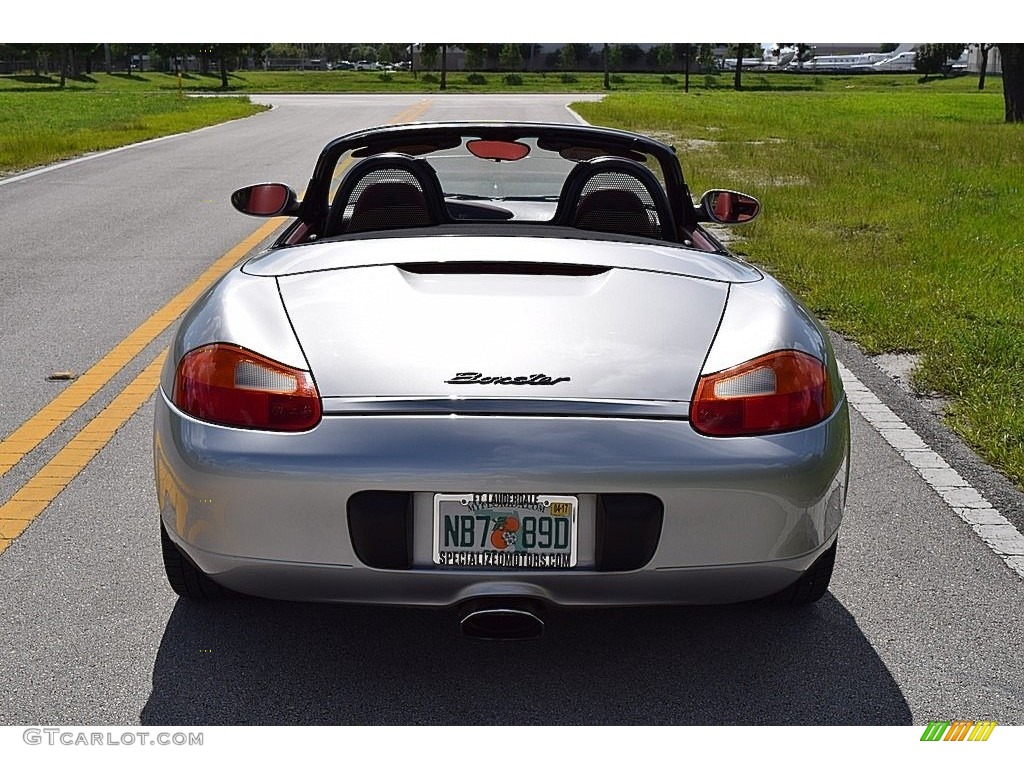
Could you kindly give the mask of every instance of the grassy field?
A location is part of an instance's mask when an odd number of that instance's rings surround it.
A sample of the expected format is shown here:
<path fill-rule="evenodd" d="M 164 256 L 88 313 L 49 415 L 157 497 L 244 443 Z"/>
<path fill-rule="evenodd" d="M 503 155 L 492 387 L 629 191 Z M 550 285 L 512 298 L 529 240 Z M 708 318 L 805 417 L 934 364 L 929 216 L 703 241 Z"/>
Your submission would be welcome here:
<path fill-rule="evenodd" d="M 171 93 L 149 93 L 134 91 L 60 91 L 28 92 L 0 89 L 0 175 L 94 151 L 111 148 L 164 135 L 173 134 L 246 116 L 262 111 L 265 107 L 250 104 L 247 98 L 181 99 Z"/>
<path fill-rule="evenodd" d="M 1004 125 L 1000 79 L 992 78 L 982 94 L 971 76 L 921 83 L 915 74 L 854 77 L 747 73 L 744 93 L 732 92 L 730 76 L 691 78 L 691 94 L 682 93 L 681 75 L 626 75 L 616 80 L 606 101 L 574 105 L 590 121 L 654 134 L 678 146 L 693 192 L 717 186 L 743 189 L 760 197 L 766 209 L 759 221 L 737 230 L 747 238 L 740 247 L 753 261 L 767 266 L 835 330 L 856 340 L 869 352 L 906 351 L 922 355 L 914 385 L 950 398 L 948 422 L 989 460 L 1024 485 L 1024 185 L 1024 126 Z M 98 74 L 70 80 L 62 92 L 54 77 L 0 76 L 0 173 L 246 115 L 261 109 L 240 99 L 177 99 L 177 77 L 159 73 L 137 73 L 131 76 Z M 231 92 L 300 92 L 437 91 L 436 81 L 396 72 L 388 82 L 373 72 L 244 72 L 231 74 Z M 449 75 L 449 90 L 456 92 L 601 92 L 602 75 L 523 75 L 522 86 L 503 86 L 501 74 L 484 73 L 485 83 L 470 85 L 464 71 Z M 219 77 L 192 75 L 183 82 L 191 92 L 219 91 Z"/>
<path fill-rule="evenodd" d="M 653 133 L 677 145 L 694 194 L 715 186 L 740 189 L 758 196 L 765 208 L 761 219 L 737 231 L 747 238 L 738 248 L 784 281 L 833 329 L 854 339 L 870 352 L 909 351 L 923 356 L 913 384 L 921 391 L 941 393 L 952 400 L 947 421 L 985 456 L 1019 483 L 1024 482 L 1024 179 L 1024 125 L 1004 125 L 1001 92 L 952 93 L 899 90 L 746 94 L 721 92 L 674 95 L 615 94 L 602 103 L 581 103 L 573 107 L 591 122 Z"/>
<path fill-rule="evenodd" d="M 240 93 L 307 92 L 343 93 L 348 92 L 411 92 L 434 93 L 439 91 L 439 73 L 349 71 L 242 71 L 230 73 L 228 92 Z M 973 76 L 933 80 L 923 84 L 912 74 L 843 76 L 748 72 L 743 75 L 744 88 L 751 92 L 774 91 L 925 90 L 929 92 L 970 92 L 977 87 Z M 505 72 L 448 72 L 447 90 L 459 93 L 514 92 L 603 92 L 603 73 L 517 73 L 522 84 L 508 85 Z M 67 79 L 65 91 L 158 91 L 177 92 L 179 85 L 176 75 L 157 72 L 136 72 L 131 75 L 97 73 Z M 634 73 L 612 75 L 611 91 L 680 92 L 684 87 L 684 75 L 674 72 L 670 74 Z M 0 75 L 0 94 L 9 91 L 59 91 L 59 77 L 52 75 Z M 223 92 L 219 74 L 188 73 L 181 80 L 183 90 L 189 92 Z M 691 75 L 690 86 L 693 91 L 732 90 L 731 74 Z M 990 77 L 988 89 L 995 94 L 1002 87 L 998 77 Z M 484 82 L 469 82 L 472 74 L 477 74 Z"/>

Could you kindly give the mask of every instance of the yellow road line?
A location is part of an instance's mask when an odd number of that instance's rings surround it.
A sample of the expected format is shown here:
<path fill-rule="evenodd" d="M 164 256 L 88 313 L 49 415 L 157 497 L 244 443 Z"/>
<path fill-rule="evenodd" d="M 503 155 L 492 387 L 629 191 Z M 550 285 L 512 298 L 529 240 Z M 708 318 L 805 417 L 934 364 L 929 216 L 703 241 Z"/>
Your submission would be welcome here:
<path fill-rule="evenodd" d="M 412 122 L 425 113 L 431 105 L 431 100 L 424 99 L 419 102 L 408 107 L 386 123 L 386 125 L 395 125 L 403 123 Z M 332 182 L 337 181 L 353 162 L 354 158 L 350 155 L 343 158 L 336 166 L 332 176 Z M 333 196 L 333 188 L 331 194 Z"/>
<path fill-rule="evenodd" d="M 413 122 L 428 110 L 432 102 L 426 98 L 416 104 L 412 105 L 388 122 L 389 126 L 402 123 Z"/>
<path fill-rule="evenodd" d="M 88 370 L 0 443 L 0 477 L 22 460 L 79 408 L 87 402 L 148 345 L 174 322 L 213 282 L 282 224 L 271 219 L 212 264 L 193 282 L 152 315 Z M 165 349 L 94 418 L 0 508 L 0 554 L 48 506 L 110 440 L 114 434 L 156 390 L 162 365 L 167 353 Z M 413 121 L 429 109 L 430 101 L 424 100 L 399 113 L 389 124 Z M 348 157 L 342 169 L 352 162 Z"/>
<path fill-rule="evenodd" d="M 50 461 L 41 469 L 4 504 L 0 508 L 0 554 L 4 551 L 78 474 L 109 441 L 118 430 L 156 390 L 167 350 L 164 350 L 131 382 Z"/>
<path fill-rule="evenodd" d="M 279 220 L 270 220 L 217 260 L 194 281 L 134 330 L 101 359 L 0 443 L 0 478 L 60 426 L 63 421 L 91 398 L 143 349 L 175 321 L 214 281 L 282 224 Z"/>

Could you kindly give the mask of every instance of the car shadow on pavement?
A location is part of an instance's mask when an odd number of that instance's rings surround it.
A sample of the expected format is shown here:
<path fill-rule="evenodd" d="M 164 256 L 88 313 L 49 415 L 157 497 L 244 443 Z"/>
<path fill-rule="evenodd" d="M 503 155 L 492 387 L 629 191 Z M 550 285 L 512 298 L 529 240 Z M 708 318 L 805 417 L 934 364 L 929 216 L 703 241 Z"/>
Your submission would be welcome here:
<path fill-rule="evenodd" d="M 813 607 L 793 611 L 756 605 L 556 611 L 549 613 L 543 639 L 502 643 L 460 637 L 455 613 L 445 610 L 304 604 L 247 599 L 205 604 L 179 599 L 171 615 L 156 658 L 152 693 L 140 716 L 143 725 L 316 724 L 353 725 L 390 724 L 455 725 L 510 724 L 778 724 L 896 725 L 912 723 L 909 706 L 891 675 L 843 605 L 829 595 Z"/>

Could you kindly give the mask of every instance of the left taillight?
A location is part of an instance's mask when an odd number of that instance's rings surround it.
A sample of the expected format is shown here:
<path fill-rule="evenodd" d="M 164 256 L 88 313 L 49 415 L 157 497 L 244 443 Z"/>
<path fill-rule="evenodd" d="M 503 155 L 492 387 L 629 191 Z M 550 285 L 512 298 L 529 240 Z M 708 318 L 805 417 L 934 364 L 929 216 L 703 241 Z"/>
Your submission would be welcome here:
<path fill-rule="evenodd" d="M 230 426 L 277 431 L 305 431 L 319 423 L 322 413 L 319 395 L 309 371 L 290 367 L 238 346 L 223 344 L 211 344 L 192 350 L 183 357 L 177 367 L 172 400 L 178 408 L 197 419 Z"/>
<path fill-rule="evenodd" d="M 812 356 L 801 352 L 789 350 L 771 353 L 726 370 L 703 376 L 699 380 L 691 405 L 691 424 L 699 433 L 719 437 L 771 434 L 805 428 L 821 422 L 833 412 L 835 404 L 827 369 L 823 362 Z"/>

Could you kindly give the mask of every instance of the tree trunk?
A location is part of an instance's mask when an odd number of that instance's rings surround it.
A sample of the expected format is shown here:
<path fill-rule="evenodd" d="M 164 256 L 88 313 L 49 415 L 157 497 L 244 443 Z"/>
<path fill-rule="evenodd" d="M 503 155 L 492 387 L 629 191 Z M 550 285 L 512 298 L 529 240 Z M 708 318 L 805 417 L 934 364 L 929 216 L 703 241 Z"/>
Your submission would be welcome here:
<path fill-rule="evenodd" d="M 227 58 L 222 48 L 220 52 L 220 66 L 221 88 L 225 90 L 229 87 L 228 80 Z"/>
<path fill-rule="evenodd" d="M 983 43 L 978 45 L 981 58 L 980 63 L 980 70 L 979 75 L 978 90 L 984 90 L 986 77 L 989 51 L 989 47 Z"/>
<path fill-rule="evenodd" d="M 604 74 L 603 88 L 606 90 L 610 90 L 610 79 L 608 53 L 609 46 L 604 42 L 602 50 L 602 55 Z"/>
<path fill-rule="evenodd" d="M 60 46 L 60 88 L 64 88 L 66 84 L 66 46 L 62 44 Z"/>
<path fill-rule="evenodd" d="M 1024 122 L 1024 43 L 1013 43 L 1011 44 L 997 44 L 1002 64 L 1002 76 L 1005 111 L 1005 121 L 1013 123 Z"/>
<path fill-rule="evenodd" d="M 104 59 L 105 71 L 109 76 L 112 72 L 112 66 L 110 50 L 109 43 L 103 43 L 104 51 Z"/>
<path fill-rule="evenodd" d="M 736 65 L 734 77 L 734 89 L 738 91 L 741 90 L 742 58 L 742 47 L 741 47 L 737 54 Z"/>
<path fill-rule="evenodd" d="M 447 44 L 441 44 L 441 71 L 440 90 L 442 91 L 446 90 L 447 62 Z"/>
<path fill-rule="evenodd" d="M 690 68 L 691 52 L 691 48 L 690 44 L 686 44 L 685 49 L 685 56 L 684 87 L 684 92 L 688 93 L 689 91 Z"/>

